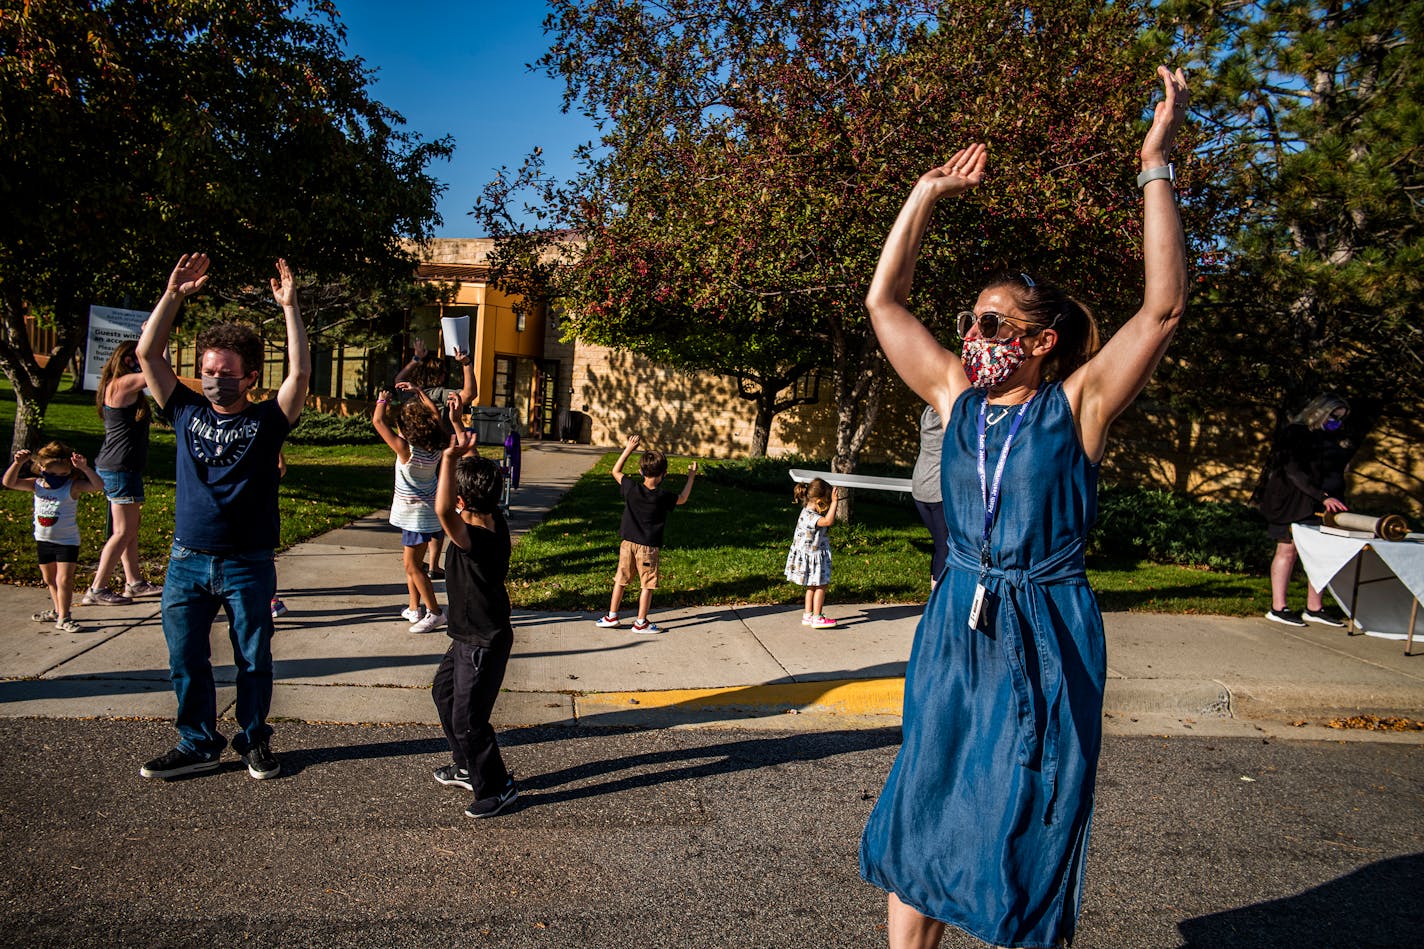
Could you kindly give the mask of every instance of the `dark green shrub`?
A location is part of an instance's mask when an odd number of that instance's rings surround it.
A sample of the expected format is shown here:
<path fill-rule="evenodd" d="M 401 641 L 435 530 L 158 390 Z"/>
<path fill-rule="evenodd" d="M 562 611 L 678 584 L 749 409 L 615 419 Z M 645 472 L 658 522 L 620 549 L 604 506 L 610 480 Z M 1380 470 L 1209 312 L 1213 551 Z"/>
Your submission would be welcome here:
<path fill-rule="evenodd" d="M 1241 503 L 1201 501 L 1168 491 L 1122 486 L 1100 488 L 1098 520 L 1088 539 L 1088 556 L 1110 560 L 1148 560 L 1156 563 L 1206 567 L 1230 572 L 1259 572 L 1267 567 L 1275 545 L 1266 537 L 1264 520 L 1256 509 Z"/>
<path fill-rule="evenodd" d="M 794 485 L 789 475 L 790 468 L 829 471 L 831 463 L 827 460 L 796 455 L 785 455 L 774 458 L 764 457 L 708 462 L 701 465 L 701 474 L 713 482 L 744 489 L 786 494 L 789 498 Z M 906 478 L 910 477 L 910 468 L 888 464 L 862 464 L 857 470 L 856 474 L 868 476 Z M 859 497 L 873 496 L 874 500 L 889 503 L 910 498 L 908 494 L 880 491 L 863 491 Z"/>
<path fill-rule="evenodd" d="M 343 416 L 306 410 L 301 415 L 297 424 L 288 436 L 288 440 L 296 444 L 317 445 L 353 445 L 368 444 L 377 439 L 369 417 L 362 415 Z"/>

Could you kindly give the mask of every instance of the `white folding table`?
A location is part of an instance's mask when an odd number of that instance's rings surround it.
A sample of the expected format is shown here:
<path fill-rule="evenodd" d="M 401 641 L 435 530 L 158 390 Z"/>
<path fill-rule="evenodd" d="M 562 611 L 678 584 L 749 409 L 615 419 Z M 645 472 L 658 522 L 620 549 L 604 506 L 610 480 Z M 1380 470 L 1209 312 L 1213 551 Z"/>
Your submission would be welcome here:
<path fill-rule="evenodd" d="M 1323 532 L 1316 526 L 1294 524 L 1292 533 L 1300 560 L 1311 583 L 1317 590 L 1328 590 L 1349 618 L 1348 632 L 1352 635 L 1357 631 L 1373 636 L 1406 641 L 1405 652 L 1411 654 L 1421 598 L 1424 598 L 1424 543 L 1412 536 L 1403 541 L 1386 541 L 1378 538 L 1342 536 Z"/>

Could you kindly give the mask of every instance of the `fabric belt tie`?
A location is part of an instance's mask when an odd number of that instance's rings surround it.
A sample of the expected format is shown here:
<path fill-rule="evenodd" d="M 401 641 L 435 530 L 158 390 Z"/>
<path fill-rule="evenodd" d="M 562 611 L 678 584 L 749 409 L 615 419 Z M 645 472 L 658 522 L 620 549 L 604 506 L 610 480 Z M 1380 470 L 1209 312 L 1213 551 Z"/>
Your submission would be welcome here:
<path fill-rule="evenodd" d="M 951 566 L 981 578 L 986 590 L 1002 602 L 1007 588 L 1024 595 L 1017 598 L 1027 604 L 1027 629 L 1016 610 L 997 610 L 993 626 L 1003 638 L 1003 654 L 1015 695 L 1019 737 L 1018 763 L 1028 767 L 1037 755 L 1048 792 L 1044 823 L 1052 824 L 1059 762 L 1059 710 L 1064 693 L 1058 642 L 1049 638 L 1053 629 L 1048 599 L 1041 587 L 1085 580 L 1085 542 L 1080 539 L 1068 544 L 1028 570 L 991 566 L 984 572 L 977 554 L 951 544 L 948 557 Z M 1026 669 L 1026 638 L 1031 636 L 1035 647 L 1046 722 L 1036 719 L 1033 688 Z"/>

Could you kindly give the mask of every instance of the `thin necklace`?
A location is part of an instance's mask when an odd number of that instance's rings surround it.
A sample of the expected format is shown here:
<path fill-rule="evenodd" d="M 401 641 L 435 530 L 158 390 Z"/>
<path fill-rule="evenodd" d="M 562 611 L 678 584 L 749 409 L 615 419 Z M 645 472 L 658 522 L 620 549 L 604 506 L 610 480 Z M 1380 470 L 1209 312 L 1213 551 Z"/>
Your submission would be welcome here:
<path fill-rule="evenodd" d="M 1014 409 L 1019 407 L 1023 403 L 1004 405 L 999 413 L 996 417 L 990 412 L 986 411 L 986 427 L 992 427 L 1001 421 Z M 1025 402 L 1030 401 L 1036 394 L 1036 387 L 1030 394 L 1028 398 Z M 987 409 L 991 409 L 996 408 L 996 406 L 987 406 Z"/>
<path fill-rule="evenodd" d="M 1015 406 L 1006 406 L 995 416 L 986 412 L 986 427 L 991 427 L 997 424 L 1005 418 Z"/>

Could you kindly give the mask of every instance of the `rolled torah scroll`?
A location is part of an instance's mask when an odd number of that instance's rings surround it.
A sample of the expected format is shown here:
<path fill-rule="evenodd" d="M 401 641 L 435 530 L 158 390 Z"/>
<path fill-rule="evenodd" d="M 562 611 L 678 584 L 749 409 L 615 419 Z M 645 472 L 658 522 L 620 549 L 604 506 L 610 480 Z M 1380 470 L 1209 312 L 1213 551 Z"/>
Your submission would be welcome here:
<path fill-rule="evenodd" d="M 1391 514 L 1378 517 L 1348 512 L 1326 514 L 1324 522 L 1340 529 L 1368 532 L 1381 539 L 1392 541 L 1402 541 L 1409 530 L 1407 522 L 1401 515 Z"/>

